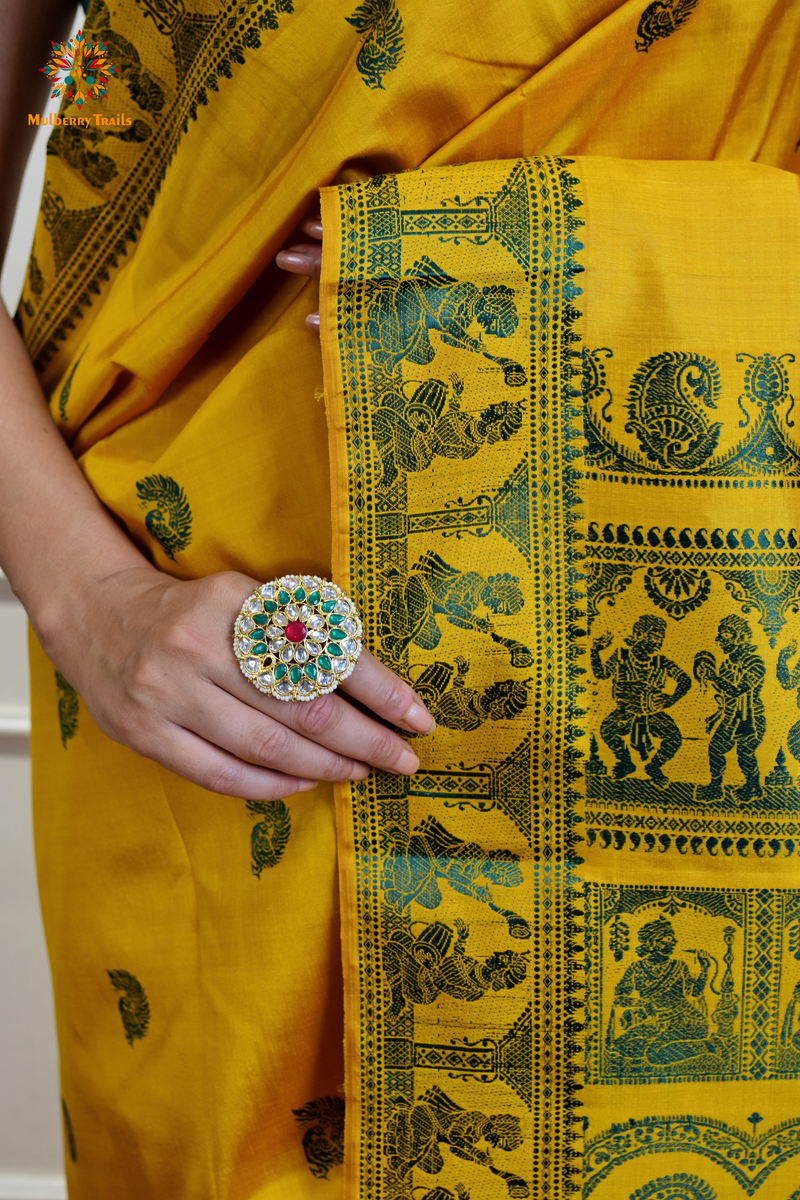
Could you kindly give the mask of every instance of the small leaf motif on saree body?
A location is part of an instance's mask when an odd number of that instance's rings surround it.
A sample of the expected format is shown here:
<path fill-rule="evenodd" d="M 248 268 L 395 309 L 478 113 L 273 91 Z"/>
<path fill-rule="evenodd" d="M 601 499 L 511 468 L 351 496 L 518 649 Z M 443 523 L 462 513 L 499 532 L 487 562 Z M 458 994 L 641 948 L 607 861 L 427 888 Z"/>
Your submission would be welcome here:
<path fill-rule="evenodd" d="M 187 548 L 191 540 L 192 511 L 183 489 L 173 478 L 159 474 L 146 477 L 136 483 L 137 493 L 143 506 L 153 505 L 145 519 L 146 529 L 160 545 L 170 559 L 175 560 L 175 554 Z"/>
<path fill-rule="evenodd" d="M 403 20 L 397 8 L 396 0 L 365 0 L 350 17 L 345 18 L 362 36 L 363 43 L 356 64 L 368 88 L 383 89 L 383 76 L 398 66 L 404 55 Z"/>
<path fill-rule="evenodd" d="M 79 698 L 76 692 L 60 673 L 56 670 L 55 679 L 59 695 L 58 702 L 58 711 L 62 745 L 66 749 L 68 739 L 74 738 L 78 728 L 79 706 Z"/>
<path fill-rule="evenodd" d="M 66 407 L 69 400 L 73 379 L 80 361 L 82 354 L 74 364 L 60 392 L 58 406 L 59 417 L 63 421 L 67 420 L 66 413 Z"/>
<path fill-rule="evenodd" d="M 344 1163 L 344 1137 L 345 1101 L 339 1096 L 324 1096 L 309 1102 L 300 1109 L 292 1110 L 298 1124 L 305 1128 L 302 1140 L 302 1145 L 312 1175 L 320 1179 L 327 1179 L 329 1170 Z"/>
<path fill-rule="evenodd" d="M 636 50 L 645 53 L 656 40 L 669 37 L 687 22 L 699 0 L 655 0 L 642 12 L 637 31 Z"/>
<path fill-rule="evenodd" d="M 264 802 L 247 800 L 246 804 L 251 815 L 264 817 L 253 828 L 251 836 L 252 873 L 259 879 L 263 868 L 276 866 L 282 857 L 291 833 L 291 815 L 283 801 Z"/>
<path fill-rule="evenodd" d="M 125 970 L 108 970 L 108 975 L 114 989 L 123 993 L 118 1003 L 127 1042 L 132 1046 L 135 1038 L 142 1039 L 147 1035 L 150 1018 L 150 1010 L 145 991 L 139 980 Z"/>

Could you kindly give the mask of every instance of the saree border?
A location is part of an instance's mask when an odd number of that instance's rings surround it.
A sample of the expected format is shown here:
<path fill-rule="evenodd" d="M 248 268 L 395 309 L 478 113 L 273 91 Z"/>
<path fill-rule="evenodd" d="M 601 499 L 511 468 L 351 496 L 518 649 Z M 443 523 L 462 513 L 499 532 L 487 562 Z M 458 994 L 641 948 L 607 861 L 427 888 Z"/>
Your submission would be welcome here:
<path fill-rule="evenodd" d="M 529 237 L 512 279 L 527 290 L 530 322 L 530 440 L 526 458 L 537 467 L 529 498 L 534 595 L 529 600 L 528 618 L 536 650 L 534 690 L 539 699 L 527 736 L 531 848 L 532 936 L 531 1027 L 537 1043 L 531 1062 L 530 1182 L 538 1197 L 571 1195 L 580 1190 L 578 1109 L 582 959 L 576 825 L 582 800 L 574 786 L 579 778 L 581 621 L 584 592 L 577 524 L 580 503 L 581 393 L 574 383 L 582 371 L 575 276 L 583 270 L 579 263 L 580 181 L 568 171 L 573 159 L 541 158 L 507 163 L 507 172 L 524 175 Z M 331 416 L 334 510 L 345 511 L 334 547 L 335 575 L 344 579 L 364 618 L 365 644 L 375 647 L 380 643 L 376 617 L 381 596 L 380 575 L 371 569 L 377 515 L 370 491 L 376 455 L 370 432 L 370 367 L 365 349 L 365 285 L 371 278 L 399 277 L 403 226 L 397 177 L 386 176 L 323 192 L 323 222 L 337 214 L 339 254 L 334 268 L 332 247 L 326 263 L 339 282 L 335 297 L 328 296 L 331 339 L 323 339 Z M 344 841 L 353 845 L 354 860 L 342 864 L 345 888 L 355 903 L 355 933 L 345 925 L 345 962 L 357 946 L 358 1011 L 348 1013 L 347 1045 L 359 1060 L 347 1067 L 352 1086 L 357 1081 L 359 1093 L 349 1111 L 349 1146 L 358 1145 L 358 1164 L 349 1164 L 348 1181 L 357 1175 L 359 1197 L 392 1200 L 411 1192 L 385 1185 L 382 1148 L 389 1114 L 387 1092 L 394 1080 L 381 1007 L 384 980 L 380 958 L 381 814 L 387 804 L 399 816 L 408 781 L 378 773 L 348 789 L 352 807 L 339 807 L 351 824 Z M 497 205 L 491 234 L 509 246 L 520 234 L 519 205 L 505 230 Z"/>

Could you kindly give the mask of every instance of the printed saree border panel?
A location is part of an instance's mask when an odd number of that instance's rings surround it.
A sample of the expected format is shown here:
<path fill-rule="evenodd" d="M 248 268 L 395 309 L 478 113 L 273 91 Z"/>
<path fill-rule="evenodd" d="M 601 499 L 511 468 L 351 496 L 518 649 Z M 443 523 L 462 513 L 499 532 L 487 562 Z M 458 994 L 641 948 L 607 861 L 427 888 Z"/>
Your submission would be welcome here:
<path fill-rule="evenodd" d="M 366 644 L 415 685 L 438 719 L 437 733 L 416 743 L 422 770 L 412 779 L 380 773 L 340 793 L 343 914 L 348 1012 L 348 1195 L 399 1200 L 412 1197 L 564 1196 L 577 1191 L 575 1091 L 580 1028 L 571 1017 L 581 980 L 573 854 L 577 738 L 579 583 L 574 561 L 581 358 L 577 349 L 580 187 L 569 160 L 542 158 L 464 166 L 452 169 L 422 170 L 323 191 L 324 260 L 321 305 L 334 486 L 334 569 L 363 614 Z"/>

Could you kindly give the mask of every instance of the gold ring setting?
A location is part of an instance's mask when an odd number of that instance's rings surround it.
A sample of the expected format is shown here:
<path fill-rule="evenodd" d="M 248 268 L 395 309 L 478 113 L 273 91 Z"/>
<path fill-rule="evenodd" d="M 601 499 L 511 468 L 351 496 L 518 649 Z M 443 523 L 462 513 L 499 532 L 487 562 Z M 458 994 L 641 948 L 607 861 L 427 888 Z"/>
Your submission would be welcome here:
<path fill-rule="evenodd" d="M 241 671 L 257 689 L 280 700 L 306 701 L 331 692 L 352 673 L 362 649 L 362 624 L 355 606 L 337 585 L 319 577 L 288 575 L 261 585 L 245 601 L 236 619 L 233 646 Z"/>

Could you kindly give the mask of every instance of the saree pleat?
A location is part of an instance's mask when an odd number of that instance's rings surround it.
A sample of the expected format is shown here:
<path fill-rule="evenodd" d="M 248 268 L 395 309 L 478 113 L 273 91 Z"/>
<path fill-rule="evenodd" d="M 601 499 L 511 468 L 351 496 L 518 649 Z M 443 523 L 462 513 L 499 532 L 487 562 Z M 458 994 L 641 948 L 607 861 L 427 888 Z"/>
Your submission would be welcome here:
<path fill-rule="evenodd" d="M 333 1192 L 385 1200 L 590 1196 L 597 1200 L 789 1200 L 796 1186 L 800 1052 L 796 620 L 800 602 L 793 486 L 800 473 L 791 396 L 796 391 L 798 6 L 768 1 L 589 2 L 433 5 L 422 0 L 171 5 L 92 3 L 84 26 L 122 67 L 101 110 L 131 124 L 55 129 L 28 280 L 17 318 L 58 422 L 92 487 L 158 569 L 186 579 L 234 568 L 262 580 L 293 571 L 332 575 L 359 602 L 368 645 L 417 687 L 439 721 L 413 781 L 378 774 L 364 784 L 261 806 L 211 795 L 107 740 L 71 686 L 32 645 L 33 754 L 37 853 L 59 1028 L 68 1184 L 72 1200 L 159 1197 L 280 1200 Z M 269 265 L 323 188 L 322 352 L 303 319 L 318 306 L 317 288 Z"/>

